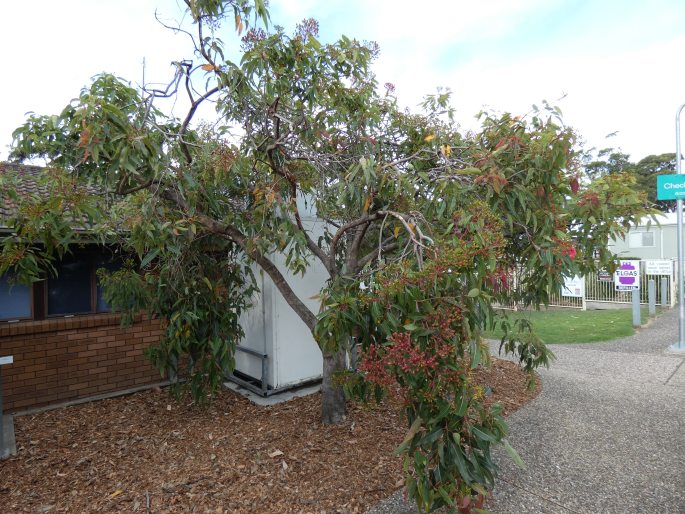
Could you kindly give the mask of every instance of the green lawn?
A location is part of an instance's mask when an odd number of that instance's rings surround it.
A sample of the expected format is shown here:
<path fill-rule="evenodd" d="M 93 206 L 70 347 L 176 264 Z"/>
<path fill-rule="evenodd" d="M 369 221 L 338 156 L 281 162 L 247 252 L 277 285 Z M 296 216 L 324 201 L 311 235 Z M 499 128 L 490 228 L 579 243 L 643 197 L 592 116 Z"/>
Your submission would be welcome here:
<path fill-rule="evenodd" d="M 562 343 L 580 343 L 599 342 L 629 336 L 635 332 L 632 326 L 632 309 L 582 311 L 571 309 L 556 310 L 515 312 L 507 311 L 511 322 L 518 318 L 525 318 L 529 319 L 537 335 L 545 342 L 549 344 Z M 485 337 L 491 339 L 500 339 L 503 335 L 501 331 L 487 333 Z M 648 311 L 645 307 L 640 311 L 643 325 L 648 317 Z"/>

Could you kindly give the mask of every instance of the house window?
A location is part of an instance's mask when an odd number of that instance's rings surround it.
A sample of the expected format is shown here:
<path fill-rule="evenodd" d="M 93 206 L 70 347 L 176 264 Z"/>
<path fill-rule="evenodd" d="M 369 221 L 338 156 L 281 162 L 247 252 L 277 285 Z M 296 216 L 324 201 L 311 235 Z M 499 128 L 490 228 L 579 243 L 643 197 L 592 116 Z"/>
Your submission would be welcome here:
<path fill-rule="evenodd" d="M 48 278 L 46 286 L 47 306 L 47 316 L 58 316 L 105 312 L 109 312 L 110 308 L 103 297 L 103 290 L 97 279 L 96 272 L 98 268 L 105 268 L 110 271 L 115 271 L 121 268 L 120 259 L 108 252 L 86 251 L 74 252 L 55 265 L 56 271 L 56 276 Z"/>
<path fill-rule="evenodd" d="M 9 321 L 23 319 L 30 319 L 32 316 L 32 300 L 31 287 L 23 284 L 12 284 L 10 276 L 0 276 L 0 321 Z"/>
<path fill-rule="evenodd" d="M 67 256 L 55 266 L 57 276 L 47 279 L 47 316 L 76 314 L 80 314 L 92 312 L 92 268 L 90 260 L 82 255 L 77 254 Z"/>
<path fill-rule="evenodd" d="M 110 308 L 103 297 L 103 291 L 97 279 L 96 270 L 103 267 L 114 272 L 121 267 L 120 258 L 107 249 L 94 249 L 77 250 L 54 263 L 56 273 L 30 286 L 19 284 L 12 285 L 8 276 L 0 277 L 0 321 L 9 321 L 21 319 L 44 319 L 48 317 L 66 316 L 104 312 L 109 312 Z"/>
<path fill-rule="evenodd" d="M 629 244 L 630 248 L 634 248 L 655 247 L 655 236 L 654 232 L 650 231 L 651 232 L 631 232 L 629 235 Z"/>
<path fill-rule="evenodd" d="M 110 273 L 121 269 L 121 259 L 113 259 L 110 257 L 100 257 L 95 260 L 94 270 L 96 271 L 101 268 L 106 268 Z M 111 310 L 103 296 L 103 288 L 96 277 L 96 292 L 95 297 L 96 307 L 95 305 L 96 312 L 108 312 Z"/>

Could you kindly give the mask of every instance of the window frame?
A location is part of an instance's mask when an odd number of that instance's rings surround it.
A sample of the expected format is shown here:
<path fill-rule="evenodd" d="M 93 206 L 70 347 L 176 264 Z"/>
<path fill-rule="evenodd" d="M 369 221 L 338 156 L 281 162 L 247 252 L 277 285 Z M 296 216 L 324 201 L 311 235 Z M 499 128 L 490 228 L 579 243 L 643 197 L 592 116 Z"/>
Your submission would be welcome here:
<path fill-rule="evenodd" d="M 88 273 L 89 299 L 90 307 L 88 311 L 59 314 L 49 314 L 48 296 L 50 288 L 50 280 L 55 278 L 48 275 L 29 286 L 30 302 L 30 317 L 14 318 L 0 318 L 0 323 L 12 323 L 22 321 L 35 321 L 112 313 L 111 307 L 108 306 L 108 310 L 98 310 L 98 290 L 97 269 L 104 266 L 97 263 L 103 258 L 114 260 L 122 256 L 111 247 L 94 246 L 75 249 L 72 254 L 76 260 L 88 260 Z"/>
<path fill-rule="evenodd" d="M 656 248 L 656 235 L 655 231 L 651 230 L 640 230 L 638 231 L 633 231 L 629 232 L 628 237 L 629 248 L 635 249 L 644 248 Z M 644 245 L 645 234 L 648 234 L 652 236 L 652 245 Z M 637 238 L 639 235 L 639 244 L 635 244 L 634 237 Z"/>
<path fill-rule="evenodd" d="M 83 258 L 88 260 L 88 271 L 89 301 L 90 307 L 88 311 L 82 311 L 65 313 L 49 314 L 49 302 L 50 280 L 57 277 L 47 277 L 45 281 L 44 294 L 43 298 L 45 313 L 45 319 L 62 318 L 94 314 L 98 314 L 96 307 L 97 303 L 95 298 L 97 293 L 96 288 L 97 284 L 93 260 L 95 252 L 87 251 L 77 252 L 73 254 L 76 259 Z"/>
<path fill-rule="evenodd" d="M 27 286 L 29 295 L 29 311 L 30 309 L 29 317 L 14 317 L 4 318 L 0 317 L 0 323 L 14 323 L 22 321 L 30 321 L 35 319 L 35 290 L 33 286 Z M 4 275 L 9 276 L 10 274 Z"/>

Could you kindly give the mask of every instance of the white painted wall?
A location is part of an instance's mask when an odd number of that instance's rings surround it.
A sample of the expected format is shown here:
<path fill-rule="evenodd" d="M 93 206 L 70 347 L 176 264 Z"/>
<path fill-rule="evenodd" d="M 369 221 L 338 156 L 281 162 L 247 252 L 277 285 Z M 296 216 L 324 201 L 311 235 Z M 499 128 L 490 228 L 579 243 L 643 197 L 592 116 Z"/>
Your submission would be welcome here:
<path fill-rule="evenodd" d="M 637 226 L 633 227 L 626 233 L 625 237 L 610 241 L 609 250 L 616 255 L 623 257 L 634 257 L 642 259 L 677 259 L 677 222 L 675 213 L 668 213 L 658 217 L 659 224 L 653 222 L 649 224 L 645 221 Z M 641 237 L 631 237 L 631 234 L 636 235 L 645 232 L 653 232 L 654 246 L 640 246 L 637 240 Z"/>
<path fill-rule="evenodd" d="M 274 388 L 293 386 L 322 376 L 323 361 L 321 353 L 309 330 L 288 304 L 268 276 L 257 269 L 256 274 L 261 291 L 254 299 L 252 308 L 240 318 L 246 336 L 240 345 L 269 355 L 268 386 Z M 284 255 L 278 254 L 271 257 L 273 261 L 298 296 L 316 315 L 319 311 L 320 302 L 316 297 L 329 276 L 317 258 L 311 258 L 311 264 L 304 276 L 295 276 L 286 268 Z M 313 216 L 313 208 L 302 201 L 298 201 L 304 226 L 315 241 L 324 233 L 324 222 Z M 252 377 L 261 379 L 261 363 L 259 359 L 243 352 L 236 352 L 236 369 Z"/>

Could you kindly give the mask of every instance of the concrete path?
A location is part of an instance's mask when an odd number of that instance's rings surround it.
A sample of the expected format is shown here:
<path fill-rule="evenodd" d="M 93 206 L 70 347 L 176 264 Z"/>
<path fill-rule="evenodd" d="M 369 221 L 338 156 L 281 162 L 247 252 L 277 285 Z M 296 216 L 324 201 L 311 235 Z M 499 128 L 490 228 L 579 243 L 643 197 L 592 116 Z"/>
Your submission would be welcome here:
<path fill-rule="evenodd" d="M 528 466 L 526 470 L 519 469 L 503 453 L 499 451 L 500 476 L 494 499 L 487 508 L 494 513 L 675 513 L 685 513 L 685 366 L 683 356 L 667 355 L 663 350 L 677 340 L 677 309 L 672 309 L 631 337 L 611 342 L 576 345 L 553 345 L 557 359 L 549 370 L 540 370 L 544 388 L 539 397 L 509 418 L 510 440 Z M 401 514 L 417 512 L 396 495 L 369 512 Z"/>

